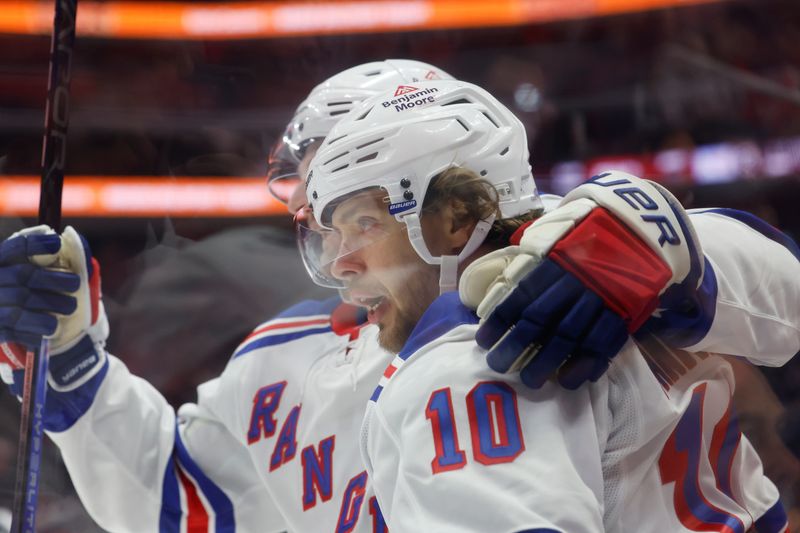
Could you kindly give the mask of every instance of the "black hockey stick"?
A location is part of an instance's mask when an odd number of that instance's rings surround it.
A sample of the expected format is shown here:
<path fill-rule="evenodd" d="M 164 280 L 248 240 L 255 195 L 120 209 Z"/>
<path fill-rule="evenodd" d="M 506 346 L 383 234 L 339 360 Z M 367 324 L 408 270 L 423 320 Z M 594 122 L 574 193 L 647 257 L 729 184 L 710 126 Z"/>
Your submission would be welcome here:
<path fill-rule="evenodd" d="M 46 224 L 59 233 L 61 224 L 61 205 L 66 149 L 66 137 L 69 115 L 69 90 L 77 8 L 77 0 L 55 0 L 54 28 L 51 43 L 49 75 L 42 157 L 42 171 L 38 223 Z M 38 353 L 28 352 L 26 359 L 14 501 L 11 532 L 16 533 L 36 532 L 35 524 L 40 476 L 41 454 L 43 443 L 44 408 L 47 385 L 48 341 L 44 339 Z"/>

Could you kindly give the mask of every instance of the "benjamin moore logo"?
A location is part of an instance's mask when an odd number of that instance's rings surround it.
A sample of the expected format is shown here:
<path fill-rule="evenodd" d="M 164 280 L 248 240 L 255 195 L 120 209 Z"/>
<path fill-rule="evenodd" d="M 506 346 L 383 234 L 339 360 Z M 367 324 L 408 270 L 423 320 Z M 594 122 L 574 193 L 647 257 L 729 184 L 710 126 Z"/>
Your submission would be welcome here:
<path fill-rule="evenodd" d="M 395 95 L 397 98 L 390 100 L 381 102 L 382 106 L 386 108 L 394 105 L 396 111 L 398 112 L 418 106 L 434 102 L 435 99 L 433 93 L 439 92 L 439 89 L 435 87 L 429 87 L 424 90 L 408 86 L 399 86 Z M 401 89 L 411 89 L 405 91 L 401 93 Z M 413 92 L 415 94 L 407 94 Z"/>
<path fill-rule="evenodd" d="M 440 79 L 440 77 L 438 73 L 433 70 L 431 70 L 425 75 L 425 79 L 430 80 L 436 80 Z"/>
<path fill-rule="evenodd" d="M 418 90 L 418 88 L 412 86 L 400 85 L 394 94 L 394 96 L 398 96 L 410 93 Z"/>

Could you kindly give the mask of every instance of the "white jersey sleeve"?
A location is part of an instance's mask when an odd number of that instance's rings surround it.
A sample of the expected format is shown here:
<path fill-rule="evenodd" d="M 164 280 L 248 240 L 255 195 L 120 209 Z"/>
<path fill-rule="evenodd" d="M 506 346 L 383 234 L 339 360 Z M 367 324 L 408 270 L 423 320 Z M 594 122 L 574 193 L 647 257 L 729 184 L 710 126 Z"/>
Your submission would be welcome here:
<path fill-rule="evenodd" d="M 85 403 L 85 412 L 70 413 L 68 409 L 52 410 L 50 416 L 67 426 L 62 431 L 48 431 L 49 436 L 58 446 L 77 491 L 88 512 L 103 528 L 115 532 L 239 531 L 242 526 L 259 524 L 259 532 L 284 531 L 283 522 L 255 472 L 246 450 L 229 432 L 212 408 L 218 400 L 215 393 L 223 376 L 201 386 L 198 404 L 183 405 L 179 418 L 158 391 L 145 381 L 132 375 L 118 359 L 110 356 L 104 377 L 95 390 L 78 390 L 69 398 L 61 398 L 62 403 Z M 67 419 L 78 414 L 75 420 Z"/>
<path fill-rule="evenodd" d="M 672 345 L 693 352 L 706 351 L 747 357 L 752 363 L 779 367 L 800 351 L 800 250 L 790 238 L 749 213 L 728 209 L 689 210 L 690 216 L 703 248 L 706 261 L 706 271 L 698 299 L 704 312 L 692 317 L 672 316 L 662 322 L 658 334 Z"/>
<path fill-rule="evenodd" d="M 240 427 L 252 407 L 252 394 L 243 406 L 240 391 L 245 376 L 254 376 L 254 368 L 268 381 L 274 370 L 252 358 L 250 365 L 242 365 L 236 356 L 265 342 L 256 334 L 249 337 L 220 376 L 199 386 L 197 403 L 183 405 L 177 413 L 154 387 L 144 380 L 131 374 L 120 360 L 109 355 L 102 371 L 79 388 L 68 392 L 48 391 L 45 424 L 49 436 L 59 448 L 81 501 L 94 520 L 105 529 L 115 532 L 224 532 L 249 531 L 278 532 L 287 530 L 286 521 L 261 477 L 247 443 L 247 435 Z M 281 328 L 277 332 L 291 331 L 289 335 L 278 336 L 277 340 L 301 338 L 317 330 Z M 270 347 L 278 356 L 283 354 L 283 346 Z M 315 309 L 328 303 L 308 302 Z M 273 377 L 280 381 L 282 374 Z"/>
<path fill-rule="evenodd" d="M 732 209 L 715 208 L 687 210 L 703 251 L 704 276 L 700 287 L 689 286 L 677 288 L 674 307 L 670 302 L 662 302 L 663 308 L 656 317 L 648 321 L 646 329 L 672 347 L 692 352 L 709 352 L 744 357 L 754 364 L 780 367 L 800 351 L 800 248 L 791 238 L 750 213 Z M 561 199 L 557 196 L 544 194 L 545 205 L 554 208 Z M 692 303 L 688 312 L 682 309 L 687 301 Z"/>

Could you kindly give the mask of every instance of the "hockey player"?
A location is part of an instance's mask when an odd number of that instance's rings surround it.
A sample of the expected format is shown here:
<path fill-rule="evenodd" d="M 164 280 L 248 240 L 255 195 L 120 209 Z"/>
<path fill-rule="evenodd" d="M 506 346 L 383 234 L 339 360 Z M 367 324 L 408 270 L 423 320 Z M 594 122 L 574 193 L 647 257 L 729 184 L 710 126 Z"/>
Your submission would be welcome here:
<path fill-rule="evenodd" d="M 503 238 L 537 214 L 541 206 L 530 176 L 524 128 L 514 115 L 482 89 L 464 82 L 439 81 L 418 85 L 417 106 L 394 107 L 392 91 L 366 100 L 335 126 L 313 160 L 307 178 L 307 200 L 318 225 L 315 274 L 340 280 L 380 328 L 380 345 L 399 354 L 387 368 L 370 401 L 361 434 L 365 464 L 386 522 L 392 531 L 545 531 L 549 532 L 652 531 L 784 532 L 788 524 L 775 487 L 762 473 L 760 460 L 736 425 L 731 403 L 734 382 L 729 365 L 714 355 L 671 350 L 644 337 L 642 347 L 627 339 L 608 373 L 575 392 L 551 383 L 536 383 L 538 391 L 485 367 L 485 353 L 475 341 L 478 318 L 451 291 L 461 269 L 477 258 L 503 259 Z M 538 219 L 521 237 L 520 247 L 535 265 L 528 288 L 534 300 L 527 308 L 525 329 L 550 328 L 550 343 L 571 345 L 606 307 L 617 309 L 635 332 L 654 310 L 640 296 L 654 291 L 703 290 L 714 270 L 701 262 L 702 252 L 688 215 L 664 188 L 625 173 L 609 170 L 569 193 L 558 208 Z M 798 271 L 797 258 L 779 243 L 773 243 L 768 257 Z M 485 260 L 466 267 L 466 285 L 484 277 Z M 796 280 L 776 293 L 797 302 L 800 291 Z M 534 358 L 553 359 L 547 342 Z M 589 331 L 587 338 L 602 337 L 604 331 Z"/>
<path fill-rule="evenodd" d="M 112 531 L 281 531 L 384 531 L 385 527 L 358 453 L 357 436 L 365 406 L 392 355 L 378 348 L 376 325 L 363 325 L 351 307 L 342 306 L 337 298 L 327 302 L 306 302 L 259 326 L 237 349 L 222 376 L 198 387 L 198 404 L 184 405 L 176 414 L 153 387 L 129 373 L 121 361 L 106 353 L 103 347 L 107 332 L 99 296 L 99 273 L 85 245 L 73 230 L 67 229 L 60 239 L 39 229 L 1 243 L 0 272 L 5 304 L 0 314 L 0 327 L 4 339 L 36 345 L 40 336 L 58 329 L 52 339 L 53 354 L 47 418 L 48 433 L 60 449 L 83 503 L 101 526 Z M 320 120 L 330 128 L 335 118 L 326 113 L 327 104 L 357 92 L 358 84 L 378 84 L 376 80 L 407 85 L 441 72 L 427 65 L 417 67 L 389 62 L 359 66 L 320 86 L 298 110 L 298 134 L 313 132 L 311 121 Z M 774 309 L 743 305 L 744 315 L 782 316 L 775 324 L 789 324 L 795 317 L 777 304 Z M 43 269 L 29 262 L 48 263 L 56 251 L 78 276 Z M 757 291 L 735 276 L 730 289 L 743 302 Z M 295 148 L 307 150 L 291 164 L 308 163 L 314 142 L 297 135 Z M 774 334 L 780 341 L 769 347 L 773 356 L 791 350 L 794 340 Z M 6 343 L 3 354 L 13 364 L 21 355 Z M 770 276 L 795 275 L 778 263 Z M 745 232 L 743 241 L 759 240 Z M 311 139 L 326 136 L 325 127 Z M 19 391 L 19 373 L 12 386 Z"/>
<path fill-rule="evenodd" d="M 365 328 L 356 307 L 342 306 L 338 296 L 324 302 L 303 302 L 260 326 L 236 349 L 223 375 L 198 387 L 198 403 L 181 406 L 177 414 L 150 384 L 130 374 L 122 363 L 103 349 L 109 332 L 99 293 L 99 268 L 91 258 L 87 245 L 71 227 L 58 237 L 36 227 L 2 243 L 0 251 L 0 283 L 15 293 L 34 294 L 0 310 L 3 340 L 35 346 L 40 335 L 56 331 L 51 340 L 52 362 L 46 421 L 49 436 L 58 445 L 81 500 L 98 524 L 111 531 L 242 531 L 246 532 L 342 530 L 368 532 L 385 530 L 360 461 L 357 436 L 366 403 L 386 364 L 393 356 L 377 347 L 375 328 Z M 324 135 L 347 107 L 344 96 L 359 100 L 375 92 L 375 88 L 448 75 L 429 65 L 411 60 L 362 64 L 317 87 L 308 103 L 301 104 L 285 138 L 296 123 L 306 135 Z M 20 371 L 13 377 L 9 369 L 21 367 L 23 352 L 15 344 L 3 343 L 4 378 L 17 393 L 22 389 Z M 80 276 L 35 267 L 27 258 L 47 264 L 54 252 Z M 331 95 L 339 107 L 328 110 Z"/>
<path fill-rule="evenodd" d="M 676 287 L 661 299 L 662 308 L 658 316 L 646 324 L 647 330 L 672 346 L 690 351 L 709 351 L 745 357 L 756 365 L 779 366 L 800 349 L 796 325 L 800 319 L 795 306 L 774 299 L 764 288 L 791 279 L 795 274 L 776 265 L 762 284 L 763 267 L 754 258 L 778 241 L 800 254 L 792 240 L 751 214 L 729 209 L 708 209 L 692 211 L 693 226 L 705 251 L 704 261 L 712 271 L 698 288 Z M 573 388 L 591 377 L 601 374 L 626 338 L 630 328 L 612 309 L 597 320 L 595 329 L 610 333 L 603 339 L 589 337 L 592 327 L 579 334 L 569 346 L 550 343 L 549 365 L 544 358 L 532 358 L 537 346 L 548 342 L 546 328 L 518 328 L 510 335 L 517 321 L 526 324 L 525 310 L 534 297 L 527 285 L 536 278 L 528 274 L 533 264 L 523 256 L 505 271 L 519 252 L 519 248 L 507 248 L 503 257 L 487 261 L 472 282 L 475 286 L 461 287 L 473 307 L 488 293 L 477 312 L 483 320 L 477 336 L 478 343 L 489 350 L 488 361 L 496 370 L 525 369 L 521 379 L 534 388 L 554 373 L 563 385 Z M 313 249 L 302 242 L 306 236 L 305 221 L 314 222 L 300 209 L 305 203 L 304 193 L 295 189 L 321 141 L 345 111 L 383 86 L 374 79 L 375 62 L 344 71 L 317 87 L 299 107 L 281 139 L 271 151 L 268 181 L 273 195 L 285 203 L 298 220 L 298 239 L 304 260 L 315 260 L 302 252 Z M 436 67 L 409 62 L 408 74 L 394 86 L 399 94 L 414 88 L 404 84 L 423 79 L 453 79 Z M 734 275 L 712 273 L 719 257 L 726 265 L 741 264 Z M 339 281 L 311 273 L 315 283 L 326 287 L 341 288 Z M 544 205 L 555 206 L 561 198 L 554 195 L 541 195 Z M 403 60 L 386 61 L 402 71 Z M 562 316 L 575 302 L 563 301 Z M 518 282 L 521 288 L 506 299 Z M 492 312 L 500 301 L 505 301 L 496 312 Z M 750 246 L 740 245 L 752 241 Z"/>

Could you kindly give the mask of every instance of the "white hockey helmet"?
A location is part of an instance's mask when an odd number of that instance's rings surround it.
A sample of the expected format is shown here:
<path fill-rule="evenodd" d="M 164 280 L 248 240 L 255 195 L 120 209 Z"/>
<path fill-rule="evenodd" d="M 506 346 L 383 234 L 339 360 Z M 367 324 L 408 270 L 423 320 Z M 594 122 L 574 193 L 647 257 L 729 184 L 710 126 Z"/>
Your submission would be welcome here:
<path fill-rule="evenodd" d="M 450 75 L 438 68 L 420 61 L 400 59 L 392 59 L 358 65 L 333 76 L 314 88 L 305 100 L 299 105 L 281 137 L 272 147 L 268 161 L 267 177 L 270 193 L 285 204 L 295 185 L 286 181 L 299 179 L 297 167 L 309 146 L 325 138 L 332 127 L 357 104 L 365 99 L 403 83 L 415 83 L 422 80 L 453 79 Z"/>
<path fill-rule="evenodd" d="M 458 256 L 433 257 L 424 241 L 419 218 L 426 192 L 432 179 L 448 168 L 464 167 L 477 173 L 496 189 L 502 218 L 511 218 L 542 208 L 531 171 L 525 128 L 516 116 L 485 90 L 470 83 L 453 80 L 439 80 L 409 84 L 398 84 L 390 91 L 364 101 L 337 123 L 319 148 L 312 162 L 306 183 L 308 204 L 319 224 L 324 228 L 329 226 L 333 210 L 340 201 L 362 190 L 380 187 L 387 195 L 389 212 L 406 225 L 410 241 L 418 255 L 429 264 L 441 264 L 441 286 L 443 291 L 455 288 L 457 264 L 476 250 L 486 237 L 494 219 L 479 222 L 465 247 Z M 328 265 L 321 264 L 312 278 L 325 277 L 333 258 L 328 258 Z M 309 257 L 304 250 L 306 264 L 316 261 Z"/>

